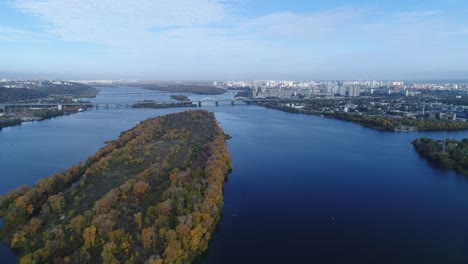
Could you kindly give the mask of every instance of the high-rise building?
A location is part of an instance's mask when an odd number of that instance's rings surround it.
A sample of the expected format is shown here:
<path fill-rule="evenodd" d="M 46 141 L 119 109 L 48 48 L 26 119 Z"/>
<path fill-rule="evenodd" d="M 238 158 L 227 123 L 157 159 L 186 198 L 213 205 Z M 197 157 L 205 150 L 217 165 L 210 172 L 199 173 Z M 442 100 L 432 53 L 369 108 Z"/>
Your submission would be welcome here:
<path fill-rule="evenodd" d="M 357 86 L 353 86 L 349 87 L 349 96 L 352 97 L 359 97 L 360 93 L 360 88 Z"/>
<path fill-rule="evenodd" d="M 342 96 L 346 96 L 347 88 L 348 87 L 342 86 L 340 87 L 339 88 L 339 94 Z"/>

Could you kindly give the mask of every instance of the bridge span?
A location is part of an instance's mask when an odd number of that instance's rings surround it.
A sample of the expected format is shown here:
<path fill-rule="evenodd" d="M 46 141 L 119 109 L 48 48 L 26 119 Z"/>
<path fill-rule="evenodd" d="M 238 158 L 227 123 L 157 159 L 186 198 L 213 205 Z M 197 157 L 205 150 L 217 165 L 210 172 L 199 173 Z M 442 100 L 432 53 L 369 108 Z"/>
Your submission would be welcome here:
<path fill-rule="evenodd" d="M 23 108 L 48 108 L 57 107 L 59 104 L 63 107 L 78 107 L 86 109 L 99 109 L 122 108 L 129 108 L 136 104 L 142 105 L 143 104 L 152 104 L 156 103 L 169 104 L 177 104 L 180 102 L 160 102 L 149 100 L 148 101 L 130 102 L 119 103 L 111 102 L 90 102 L 62 103 L 6 103 L 0 104 L 0 109 Z M 205 97 L 201 99 L 197 99 L 185 102 L 186 103 L 191 103 L 197 105 L 201 107 L 203 103 L 213 103 L 217 106 L 219 106 L 219 103 L 225 102 L 229 102 L 231 105 L 235 105 L 236 102 L 243 102 L 249 104 L 259 102 L 296 102 L 305 100 L 303 99 L 293 99 L 271 98 L 249 98 L 245 97 L 225 98 Z"/>

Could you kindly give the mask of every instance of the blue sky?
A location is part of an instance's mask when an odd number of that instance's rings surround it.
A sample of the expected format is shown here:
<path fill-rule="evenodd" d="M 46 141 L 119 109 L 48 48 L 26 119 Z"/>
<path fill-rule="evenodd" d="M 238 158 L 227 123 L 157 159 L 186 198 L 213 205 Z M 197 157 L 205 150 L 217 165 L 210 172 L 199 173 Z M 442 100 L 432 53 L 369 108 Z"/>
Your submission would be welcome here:
<path fill-rule="evenodd" d="M 468 79 L 468 2 L 460 0 L 430 1 L 398 0 L 327 0 L 170 0 L 2 0 L 0 4 L 0 72 L 34 73 L 57 78 L 88 79 L 160 79 L 290 79 L 299 80 L 322 79 L 442 79 L 447 78 Z"/>

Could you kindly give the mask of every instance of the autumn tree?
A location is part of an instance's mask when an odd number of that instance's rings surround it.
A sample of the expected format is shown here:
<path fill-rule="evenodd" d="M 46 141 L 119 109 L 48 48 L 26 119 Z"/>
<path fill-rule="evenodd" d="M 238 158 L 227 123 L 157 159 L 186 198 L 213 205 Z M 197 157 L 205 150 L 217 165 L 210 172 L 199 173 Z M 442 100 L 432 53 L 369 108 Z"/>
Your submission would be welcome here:
<path fill-rule="evenodd" d="M 78 215 L 78 216 L 72 219 L 67 227 L 69 230 L 73 230 L 76 234 L 80 234 L 85 226 L 85 225 L 87 221 L 85 217 L 81 215 Z"/>
<path fill-rule="evenodd" d="M 117 253 L 118 249 L 117 245 L 116 244 L 112 242 L 107 242 L 103 247 L 101 255 L 102 259 L 102 263 L 107 264 L 115 264 L 119 263 L 119 262 L 115 256 L 114 254 Z"/>
<path fill-rule="evenodd" d="M 142 243 L 144 248 L 147 249 L 153 248 L 155 244 L 155 229 L 152 227 L 147 227 L 142 230 L 141 237 Z"/>
<path fill-rule="evenodd" d="M 87 248 L 94 247 L 94 246 L 96 243 L 96 231 L 97 231 L 95 226 L 91 226 L 89 227 L 84 229 L 83 235 L 84 243 L 84 247 Z"/>
<path fill-rule="evenodd" d="M 137 212 L 139 213 L 134 214 L 134 218 L 135 222 L 137 225 L 138 229 L 141 229 L 142 227 L 142 216 L 141 212 Z"/>
<path fill-rule="evenodd" d="M 48 198 L 48 204 L 51 211 L 51 213 L 61 213 L 65 206 L 65 200 L 63 194 L 59 194 L 57 195 L 53 195 Z"/>
<path fill-rule="evenodd" d="M 150 189 L 150 185 L 147 183 L 143 181 L 138 181 L 133 185 L 133 189 L 134 193 L 139 194 L 143 194 L 147 193 Z"/>

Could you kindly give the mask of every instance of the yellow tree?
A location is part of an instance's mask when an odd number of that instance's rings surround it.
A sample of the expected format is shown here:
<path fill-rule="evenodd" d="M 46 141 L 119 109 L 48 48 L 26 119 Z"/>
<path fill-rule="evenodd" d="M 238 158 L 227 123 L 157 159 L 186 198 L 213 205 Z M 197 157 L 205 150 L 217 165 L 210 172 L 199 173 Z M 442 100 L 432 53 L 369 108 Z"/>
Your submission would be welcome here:
<path fill-rule="evenodd" d="M 141 212 L 137 212 L 139 213 L 134 214 L 134 219 L 137 225 L 138 229 L 141 229 L 142 227 L 142 216 Z"/>
<path fill-rule="evenodd" d="M 150 187 L 149 184 L 143 181 L 139 181 L 134 184 L 133 189 L 134 193 L 139 194 L 144 194 L 149 191 Z"/>
<path fill-rule="evenodd" d="M 72 219 L 67 227 L 67 229 L 72 230 L 77 234 L 80 234 L 84 227 L 86 223 L 86 219 L 84 216 L 80 215 L 78 215 L 78 216 Z"/>
<path fill-rule="evenodd" d="M 141 238 L 143 246 L 145 249 L 149 249 L 153 247 L 154 247 L 155 242 L 154 238 L 155 234 L 155 230 L 153 227 L 143 228 L 141 235 Z"/>
<path fill-rule="evenodd" d="M 85 248 L 89 248 L 94 246 L 96 242 L 96 227 L 92 225 L 93 226 L 87 227 L 89 228 L 84 229 L 83 236 L 84 242 L 84 246 Z"/>
<path fill-rule="evenodd" d="M 41 227 L 43 222 L 42 221 L 41 219 L 35 217 L 30 220 L 30 233 L 34 236 Z"/>
<path fill-rule="evenodd" d="M 65 200 L 63 194 L 59 194 L 57 195 L 53 195 L 48 198 L 48 203 L 52 212 L 54 213 L 56 212 L 60 212 L 64 209 L 65 205 Z"/>
<path fill-rule="evenodd" d="M 119 263 L 119 262 L 114 255 L 114 253 L 116 253 L 118 248 L 116 244 L 112 242 L 111 242 L 104 244 L 103 249 L 101 255 L 102 259 L 102 263 L 107 264 L 112 264 Z"/>
<path fill-rule="evenodd" d="M 17 231 L 13 236 L 13 238 L 11 242 L 11 248 L 15 248 L 22 247 L 27 240 L 23 231 Z"/>

